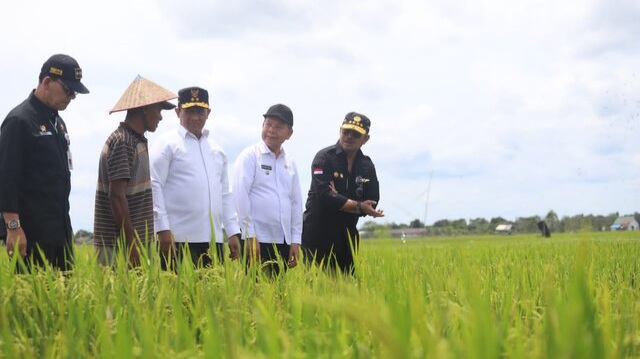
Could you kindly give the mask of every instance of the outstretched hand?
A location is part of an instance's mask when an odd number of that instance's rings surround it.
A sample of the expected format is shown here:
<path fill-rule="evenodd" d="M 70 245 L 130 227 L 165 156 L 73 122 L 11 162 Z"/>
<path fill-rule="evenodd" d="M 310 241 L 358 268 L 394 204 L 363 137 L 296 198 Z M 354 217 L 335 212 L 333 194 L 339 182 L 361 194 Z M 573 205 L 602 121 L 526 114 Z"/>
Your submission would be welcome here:
<path fill-rule="evenodd" d="M 381 209 L 377 209 L 374 207 L 377 203 L 376 201 L 370 200 L 366 200 L 362 202 L 361 203 L 361 209 L 364 214 L 374 217 L 383 217 L 385 212 Z"/>

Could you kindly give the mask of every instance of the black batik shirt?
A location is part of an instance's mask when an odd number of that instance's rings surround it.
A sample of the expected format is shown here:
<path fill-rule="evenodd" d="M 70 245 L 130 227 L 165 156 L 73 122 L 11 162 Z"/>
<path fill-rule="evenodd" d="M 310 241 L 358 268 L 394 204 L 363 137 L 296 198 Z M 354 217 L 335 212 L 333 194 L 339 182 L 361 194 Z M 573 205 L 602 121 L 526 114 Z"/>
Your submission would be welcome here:
<path fill-rule="evenodd" d="M 371 159 L 359 150 L 353 163 L 351 172 L 348 171 L 347 155 L 337 143 L 319 151 L 316 155 L 311 165 L 312 178 L 304 215 L 303 236 L 303 246 L 311 249 L 328 250 L 335 242 L 346 240 L 349 236 L 353 238 L 358 236 L 357 225 L 360 215 L 344 212 L 340 210 L 348 199 L 359 201 L 370 200 L 379 201 L 379 185 L 374 164 Z M 329 185 L 333 182 L 336 192 Z"/>

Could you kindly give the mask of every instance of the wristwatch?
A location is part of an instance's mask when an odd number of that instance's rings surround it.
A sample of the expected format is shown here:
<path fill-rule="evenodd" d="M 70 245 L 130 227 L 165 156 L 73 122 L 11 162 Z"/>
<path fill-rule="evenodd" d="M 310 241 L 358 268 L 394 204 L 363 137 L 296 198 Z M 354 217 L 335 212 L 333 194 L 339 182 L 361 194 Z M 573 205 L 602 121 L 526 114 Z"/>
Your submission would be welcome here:
<path fill-rule="evenodd" d="M 20 228 L 20 221 L 16 219 L 13 219 L 6 222 L 6 228 L 9 230 L 14 230 Z"/>

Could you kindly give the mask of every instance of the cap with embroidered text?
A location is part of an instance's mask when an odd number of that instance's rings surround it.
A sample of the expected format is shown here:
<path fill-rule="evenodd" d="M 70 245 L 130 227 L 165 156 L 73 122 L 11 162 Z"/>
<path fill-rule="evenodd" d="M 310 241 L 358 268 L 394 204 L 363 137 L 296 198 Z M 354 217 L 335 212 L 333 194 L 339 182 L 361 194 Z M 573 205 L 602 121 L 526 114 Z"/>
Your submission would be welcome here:
<path fill-rule="evenodd" d="M 340 128 L 345 129 L 353 130 L 363 135 L 369 133 L 371 123 L 368 117 L 364 115 L 360 114 L 356 112 L 349 112 L 346 116 Z"/>
<path fill-rule="evenodd" d="M 68 87 L 76 93 L 86 94 L 90 91 L 81 83 L 82 75 L 82 70 L 76 60 L 70 56 L 63 54 L 54 54 L 42 65 L 40 76 L 41 79 L 47 76 L 55 79 L 59 79 Z"/>

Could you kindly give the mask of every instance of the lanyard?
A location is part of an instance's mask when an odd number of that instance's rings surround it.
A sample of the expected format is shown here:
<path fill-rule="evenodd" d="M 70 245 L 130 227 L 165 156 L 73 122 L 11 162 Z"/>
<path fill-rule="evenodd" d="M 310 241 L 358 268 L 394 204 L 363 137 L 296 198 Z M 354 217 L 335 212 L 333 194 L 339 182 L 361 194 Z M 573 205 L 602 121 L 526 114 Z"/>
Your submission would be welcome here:
<path fill-rule="evenodd" d="M 58 127 L 57 129 L 58 123 L 58 118 L 59 118 L 56 114 L 55 121 L 56 122 L 54 122 L 50 120 L 49 121 L 52 125 L 56 133 L 58 133 Z"/>

